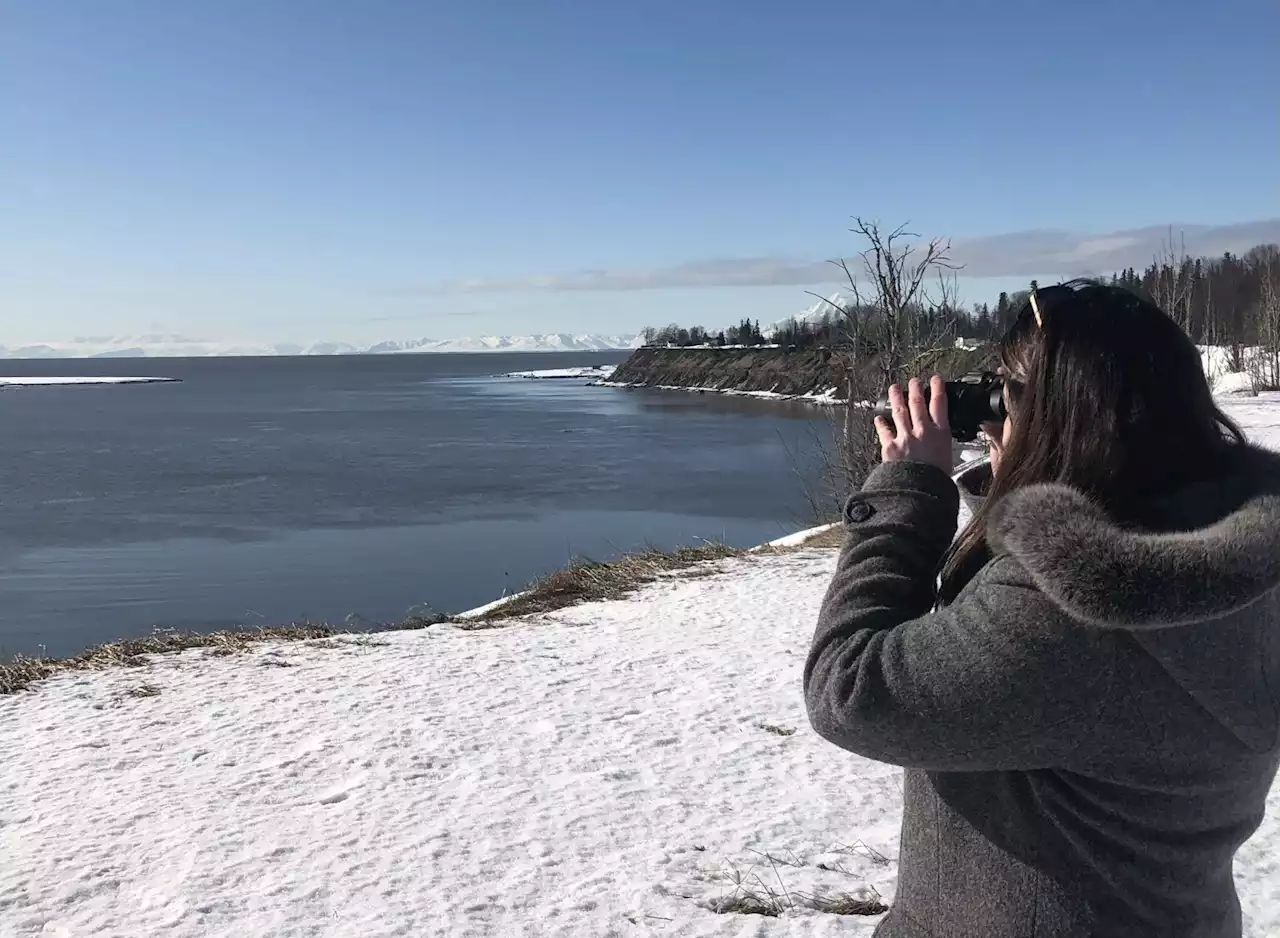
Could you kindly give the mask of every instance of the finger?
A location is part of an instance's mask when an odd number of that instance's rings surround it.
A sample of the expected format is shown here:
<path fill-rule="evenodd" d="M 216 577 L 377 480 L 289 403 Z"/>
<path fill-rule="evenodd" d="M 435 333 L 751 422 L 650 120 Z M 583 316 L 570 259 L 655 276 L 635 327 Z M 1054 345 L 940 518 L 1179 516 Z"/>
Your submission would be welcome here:
<path fill-rule="evenodd" d="M 935 375 L 931 379 L 930 385 L 931 389 L 929 405 L 929 409 L 934 423 L 941 428 L 949 428 L 948 402 L 945 383 L 941 376 Z"/>
<path fill-rule="evenodd" d="M 900 438 L 908 434 L 912 426 L 912 422 L 900 385 L 894 384 L 889 389 L 888 398 L 897 436 Z"/>
<path fill-rule="evenodd" d="M 930 426 L 933 422 L 929 412 L 929 406 L 926 400 L 921 382 L 916 378 L 912 378 L 909 383 L 908 400 L 914 430 L 918 432 Z"/>
<path fill-rule="evenodd" d="M 875 429 L 880 444 L 882 448 L 889 446 L 895 441 L 895 435 L 886 418 L 882 416 L 877 416 L 874 420 Z"/>

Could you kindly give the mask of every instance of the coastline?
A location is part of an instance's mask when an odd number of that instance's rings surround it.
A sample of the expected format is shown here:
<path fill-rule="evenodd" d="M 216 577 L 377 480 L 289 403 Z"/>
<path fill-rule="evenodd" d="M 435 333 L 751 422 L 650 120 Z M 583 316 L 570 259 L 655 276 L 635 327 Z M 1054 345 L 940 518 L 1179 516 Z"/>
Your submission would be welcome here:
<path fill-rule="evenodd" d="M 590 589 L 564 596 L 548 604 L 535 604 L 535 612 L 522 611 L 518 605 L 527 605 L 547 583 L 580 572 L 599 578 L 599 571 L 626 570 L 626 575 L 602 593 L 616 592 L 621 599 L 663 577 L 680 576 L 683 572 L 715 567 L 721 561 L 802 549 L 823 539 L 840 525 L 833 523 L 804 529 L 751 548 L 737 549 L 715 545 L 628 554 L 606 563 L 564 567 L 532 582 L 526 588 L 462 612 L 411 618 L 371 630 L 350 630 L 317 621 L 250 628 L 234 628 L 208 632 L 156 631 L 148 636 L 116 639 L 64 657 L 32 657 L 20 654 L 0 662 L 0 698 L 34 689 L 53 676 L 73 671 L 98 671 L 119 667 L 143 667 L 158 659 L 201 649 L 216 656 L 240 655 L 259 647 L 282 643 L 342 640 L 367 641 L 377 636 L 447 626 L 476 630 L 489 629 L 516 622 L 545 608 L 567 608 L 596 600 Z M 502 610 L 514 605 L 518 607 L 503 615 Z M 625 569 L 638 563 L 640 570 Z"/>
<path fill-rule="evenodd" d="M 601 380 L 589 382 L 589 386 L 633 390 L 644 389 L 705 394 L 711 393 L 729 396 L 749 397 L 766 400 L 809 403 L 820 406 L 837 406 L 846 404 L 844 399 L 837 397 L 839 388 L 831 388 L 826 391 L 792 395 L 769 391 L 740 390 L 728 388 L 691 387 L 670 385 L 650 385 L 642 383 L 630 383 Z M 874 406 L 867 402 L 862 402 L 862 406 Z"/>

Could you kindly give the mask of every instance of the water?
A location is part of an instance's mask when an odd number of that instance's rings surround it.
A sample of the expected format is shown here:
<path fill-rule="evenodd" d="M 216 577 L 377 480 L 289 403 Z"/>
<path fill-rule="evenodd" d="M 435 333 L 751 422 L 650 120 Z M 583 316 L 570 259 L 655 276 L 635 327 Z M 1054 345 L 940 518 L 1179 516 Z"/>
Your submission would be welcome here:
<path fill-rule="evenodd" d="M 711 538 L 746 547 L 786 533 L 811 520 L 795 464 L 813 457 L 826 419 L 811 407 L 708 395 L 592 388 L 583 383 L 493 378 L 498 372 L 619 362 L 623 353 L 585 354 L 43 362 L 0 362 L 2 374 L 162 375 L 182 378 L 182 384 L 17 389 L 0 392 L 0 652 L 67 654 L 90 645 L 163 627 L 204 629 L 302 619 L 383 623 L 428 609 L 455 612 L 487 602 L 580 554 L 602 559 L 651 543 L 665 548 Z"/>

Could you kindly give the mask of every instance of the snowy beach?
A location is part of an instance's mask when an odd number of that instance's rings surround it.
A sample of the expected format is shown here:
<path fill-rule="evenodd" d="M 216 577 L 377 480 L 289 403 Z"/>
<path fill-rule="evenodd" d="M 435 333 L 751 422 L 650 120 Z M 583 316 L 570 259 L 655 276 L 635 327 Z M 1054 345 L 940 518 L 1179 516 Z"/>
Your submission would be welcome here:
<path fill-rule="evenodd" d="M 627 600 L 578 606 L 475 632 L 453 626 L 260 647 L 245 656 L 215 657 L 202 649 L 155 659 L 144 667 L 67 673 L 0 701 L 0 745 L 6 768 L 0 795 L 0 936 L 554 936 L 869 935 L 879 916 L 835 914 L 832 898 L 894 899 L 901 771 L 839 751 L 809 730 L 801 694 L 801 668 L 835 551 L 799 546 L 787 552 L 759 552 L 650 585 Z M 1248 937 L 1280 935 L 1280 793 L 1272 792 L 1264 825 L 1239 854 L 1236 873 Z M 1223 400 L 1255 442 L 1280 448 L 1280 395 Z M 729 899 L 763 900 L 777 917 L 727 912 Z"/>

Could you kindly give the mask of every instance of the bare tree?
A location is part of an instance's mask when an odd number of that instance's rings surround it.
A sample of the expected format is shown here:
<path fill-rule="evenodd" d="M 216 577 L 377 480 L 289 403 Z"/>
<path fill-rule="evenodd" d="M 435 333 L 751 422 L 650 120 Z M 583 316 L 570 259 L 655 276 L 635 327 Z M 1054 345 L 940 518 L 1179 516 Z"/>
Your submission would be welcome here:
<path fill-rule="evenodd" d="M 837 355 L 844 377 L 846 406 L 832 412 L 832 435 L 835 443 L 825 468 L 828 486 L 837 496 L 860 484 L 879 461 L 879 449 L 872 423 L 874 404 L 891 384 L 904 381 L 910 372 L 923 364 L 922 356 L 940 347 L 953 333 L 959 309 L 956 273 L 962 267 L 951 260 L 949 239 L 935 238 L 926 242 L 902 225 L 886 232 L 877 222 L 855 217 L 853 231 L 865 245 L 858 255 L 861 277 L 845 258 L 832 262 L 842 273 L 853 302 L 841 305 L 814 293 L 810 294 L 831 306 L 841 319 L 843 339 Z"/>
<path fill-rule="evenodd" d="M 1248 365 L 1251 385 L 1254 392 L 1280 390 L 1280 249 L 1275 245 L 1265 245 L 1251 251 L 1248 258 L 1256 273 L 1259 291 L 1254 316 L 1258 345 L 1249 357 Z"/>
<path fill-rule="evenodd" d="M 1184 235 L 1180 233 L 1176 247 L 1171 226 L 1166 240 L 1162 239 L 1160 251 L 1153 259 L 1155 276 L 1151 291 L 1153 300 L 1185 331 L 1190 333 L 1193 311 L 1194 283 L 1190 275 L 1193 264 L 1192 258 L 1187 254 Z"/>
<path fill-rule="evenodd" d="M 871 338 L 879 349 L 885 387 L 901 378 L 909 357 L 921 348 L 936 345 L 953 326 L 957 307 L 955 272 L 961 268 L 950 259 L 950 240 L 936 238 L 923 242 L 903 224 L 887 232 L 877 222 L 855 217 L 852 232 L 860 236 L 866 246 L 859 253 L 863 277 L 858 278 L 843 259 L 834 262 L 842 271 L 853 295 L 860 337 L 866 337 L 869 325 L 873 327 Z M 931 289 L 930 281 L 937 277 L 937 289 Z"/>

